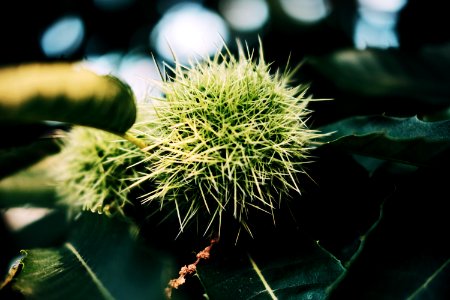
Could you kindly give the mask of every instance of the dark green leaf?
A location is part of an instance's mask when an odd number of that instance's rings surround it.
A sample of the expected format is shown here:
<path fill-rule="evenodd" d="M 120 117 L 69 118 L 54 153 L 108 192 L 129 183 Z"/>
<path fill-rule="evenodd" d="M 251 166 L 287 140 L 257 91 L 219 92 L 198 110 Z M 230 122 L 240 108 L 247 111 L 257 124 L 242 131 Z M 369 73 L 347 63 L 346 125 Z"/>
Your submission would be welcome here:
<path fill-rule="evenodd" d="M 448 184 L 448 176 L 443 176 L 430 169 L 424 169 L 411 174 L 406 181 L 403 175 L 393 179 L 388 179 L 389 175 L 379 170 L 375 176 L 380 180 L 391 181 L 395 186 L 395 192 L 385 202 L 383 216 L 378 225 L 367 238 L 364 247 L 357 258 L 349 268 L 342 281 L 335 288 L 330 295 L 330 299 L 365 299 L 370 300 L 389 299 L 448 299 L 450 294 L 449 275 L 450 246 L 447 241 L 448 229 L 450 225 L 447 206 Z"/>
<path fill-rule="evenodd" d="M 14 150 L 14 148 L 26 146 L 32 143 L 43 139 L 47 139 L 51 137 L 55 138 L 60 135 L 59 132 L 69 130 L 68 126 L 61 123 L 38 122 L 36 123 L 0 123 L 0 127 L 2 130 L 2 140 L 0 144 L 0 151 L 5 151 Z"/>
<path fill-rule="evenodd" d="M 418 53 L 404 53 L 393 50 L 378 50 L 374 49 L 361 51 L 355 50 L 343 50 L 324 57 L 313 57 L 309 58 L 309 64 L 332 82 L 340 89 L 364 96 L 388 97 L 398 97 L 417 100 L 440 105 L 448 105 L 450 101 L 450 71 L 450 50 L 448 45 L 426 48 Z"/>
<path fill-rule="evenodd" d="M 60 149 L 57 138 L 49 137 L 45 137 L 34 141 L 26 145 L 10 148 L 5 150 L 0 148 L 0 179 L 10 175 L 31 165 L 52 154 L 57 153 Z"/>
<path fill-rule="evenodd" d="M 23 266 L 22 271 L 13 279 L 13 287 L 30 299 L 163 299 L 163 290 L 169 278 L 165 277 L 165 270 L 168 262 L 167 258 L 158 253 L 148 250 L 131 236 L 129 226 L 121 222 L 101 216 L 88 213 L 83 215 L 76 222 L 69 239 L 60 248 L 36 249 L 24 251 Z"/>
<path fill-rule="evenodd" d="M 199 266 L 198 271 L 199 278 L 204 286 L 209 299 L 275 299 L 275 296 L 279 299 L 324 299 L 326 295 L 326 289 L 344 270 L 339 261 L 316 244 L 298 240 L 294 238 L 281 241 L 275 241 L 270 239 L 246 249 L 238 247 L 225 247 L 219 243 L 213 250 L 211 260 Z"/>
<path fill-rule="evenodd" d="M 301 180 L 304 191 L 303 197 L 295 197 L 288 202 L 289 208 L 276 209 L 276 226 L 270 225 L 270 219 L 255 220 L 251 223 L 254 238 L 247 241 L 241 237 L 237 246 L 233 246 L 234 240 L 226 242 L 222 240 L 213 248 L 210 260 L 200 263 L 198 269 L 199 276 L 210 299 L 271 299 L 254 269 L 248 255 L 253 259 L 278 299 L 325 299 L 328 286 L 344 271 L 338 259 L 344 262 L 352 256 L 357 247 L 361 233 L 365 233 L 378 217 L 380 199 L 385 195 L 385 191 L 379 191 L 369 182 L 369 178 L 364 169 L 346 154 L 326 148 L 319 148 L 313 153 L 317 161 L 309 166 L 309 172 L 315 182 L 306 177 Z M 320 240 L 320 247 L 310 240 Z M 228 230 L 229 226 L 222 226 Z"/>
<path fill-rule="evenodd" d="M 448 286 L 448 281 L 450 277 L 450 258 L 435 270 L 418 288 L 408 296 L 407 300 L 432 299 L 438 299 L 450 295 L 450 289 Z"/>
<path fill-rule="evenodd" d="M 390 160 L 393 160 L 415 165 L 422 165 L 429 164 L 438 155 L 442 154 L 450 148 L 450 121 L 430 122 L 425 122 L 420 120 L 416 117 L 406 118 L 398 118 L 382 116 L 362 116 L 345 119 L 321 128 L 322 132 L 336 132 L 326 137 L 322 140 L 327 144 L 359 154 Z"/>
<path fill-rule="evenodd" d="M 118 133 L 124 133 L 134 124 L 136 116 L 136 108 L 133 93 L 128 86 L 116 78 L 109 76 L 99 76 L 74 64 L 54 63 L 56 64 L 32 64 L 0 69 L 0 123 L 15 123 L 22 122 L 26 123 L 47 120 L 90 126 Z"/>

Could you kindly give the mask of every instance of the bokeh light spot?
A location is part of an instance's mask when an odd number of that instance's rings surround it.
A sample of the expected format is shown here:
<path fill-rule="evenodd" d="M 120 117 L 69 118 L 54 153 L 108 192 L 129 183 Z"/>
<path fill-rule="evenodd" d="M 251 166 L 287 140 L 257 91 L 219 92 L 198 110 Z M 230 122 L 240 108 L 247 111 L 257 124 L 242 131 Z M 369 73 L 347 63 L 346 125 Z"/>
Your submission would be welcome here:
<path fill-rule="evenodd" d="M 393 48 L 399 46 L 398 36 L 395 30 L 399 12 L 406 4 L 408 0 L 383 0 L 379 1 L 371 0 L 359 0 L 358 17 L 355 25 L 354 36 L 353 37 L 356 48 L 360 49 L 364 49 L 368 47 L 379 48 Z"/>
<path fill-rule="evenodd" d="M 294 19 L 301 22 L 306 23 L 314 23 L 320 21 L 328 15 L 330 11 L 330 6 L 327 0 L 280 0 L 280 4 L 285 14 Z"/>
<path fill-rule="evenodd" d="M 157 53 L 167 60 L 173 61 L 172 50 L 176 55 L 177 59 L 182 63 L 186 63 L 191 59 L 197 59 L 214 53 L 223 46 L 223 42 L 228 40 L 229 32 L 225 21 L 216 13 L 207 9 L 196 3 L 180 3 L 169 9 L 155 27 L 150 36 L 151 43 L 156 49 Z"/>
<path fill-rule="evenodd" d="M 269 8 L 267 2 L 264 0 L 248 0 L 244 1 L 240 0 L 223 0 L 219 2 L 219 8 L 222 14 L 233 29 L 240 31 L 255 31 L 259 29 L 268 21 L 269 17 Z"/>
<path fill-rule="evenodd" d="M 81 62 L 81 66 L 82 66 L 100 75 L 112 75 L 117 77 L 129 84 L 138 102 L 150 101 L 152 97 L 159 97 L 162 95 L 159 83 L 157 82 L 161 81 L 161 77 L 153 59 L 150 56 L 138 53 L 132 53 L 125 54 L 118 52 L 113 52 L 98 56 L 90 56 Z"/>
<path fill-rule="evenodd" d="M 112 52 L 102 55 L 91 55 L 81 62 L 81 65 L 100 75 L 113 75 L 117 76 L 119 68 L 119 66 L 123 56 L 123 53 L 117 52 Z"/>
<path fill-rule="evenodd" d="M 397 12 L 405 6 L 407 2 L 407 0 L 358 0 L 359 4 L 364 7 L 372 9 L 378 11 L 393 12 Z"/>
<path fill-rule="evenodd" d="M 84 38 L 84 24 L 81 18 L 77 16 L 66 16 L 59 19 L 49 26 L 42 36 L 41 41 L 41 48 L 46 56 L 51 57 L 69 56 L 78 50 Z"/>
<path fill-rule="evenodd" d="M 155 64 L 151 57 L 138 54 L 129 54 L 122 59 L 119 70 L 119 77 L 129 84 L 133 91 L 138 102 L 150 102 L 152 97 L 161 97 L 162 93 L 158 82 L 162 80 Z"/>

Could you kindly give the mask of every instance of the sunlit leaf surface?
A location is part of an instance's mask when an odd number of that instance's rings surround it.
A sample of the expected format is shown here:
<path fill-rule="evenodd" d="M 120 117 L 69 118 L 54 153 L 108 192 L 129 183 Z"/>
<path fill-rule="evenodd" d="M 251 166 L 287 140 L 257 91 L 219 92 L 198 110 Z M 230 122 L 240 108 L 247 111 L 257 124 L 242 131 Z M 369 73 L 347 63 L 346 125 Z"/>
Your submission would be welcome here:
<path fill-rule="evenodd" d="M 110 76 L 99 76 L 75 64 L 56 63 L 54 64 L 30 64 L 0 69 L 0 123 L 8 123 L 33 122 L 47 120 L 90 126 L 114 132 L 123 133 L 133 125 L 136 117 L 136 110 L 134 96 L 130 88 L 118 79 Z"/>

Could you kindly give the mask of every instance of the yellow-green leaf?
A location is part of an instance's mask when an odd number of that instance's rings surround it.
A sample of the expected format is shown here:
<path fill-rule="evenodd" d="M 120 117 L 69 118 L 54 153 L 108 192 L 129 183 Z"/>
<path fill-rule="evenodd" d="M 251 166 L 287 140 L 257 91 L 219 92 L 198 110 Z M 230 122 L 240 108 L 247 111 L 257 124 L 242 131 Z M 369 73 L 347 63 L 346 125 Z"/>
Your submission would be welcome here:
<path fill-rule="evenodd" d="M 128 85 L 111 76 L 100 76 L 76 64 L 68 63 L 50 63 L 48 64 L 30 64 L 7 67 L 0 70 L 0 123 L 30 123 L 38 121 L 49 120 L 95 127 L 101 129 L 118 133 L 124 133 L 134 124 L 136 116 L 136 109 L 134 96 Z"/>

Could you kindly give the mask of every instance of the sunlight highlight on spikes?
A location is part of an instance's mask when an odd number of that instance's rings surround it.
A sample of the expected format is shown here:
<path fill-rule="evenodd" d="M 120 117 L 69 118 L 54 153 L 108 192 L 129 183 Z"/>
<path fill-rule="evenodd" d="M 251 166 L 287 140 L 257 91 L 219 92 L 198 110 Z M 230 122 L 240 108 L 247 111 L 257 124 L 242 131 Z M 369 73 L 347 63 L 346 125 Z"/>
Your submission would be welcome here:
<path fill-rule="evenodd" d="M 99 213 L 123 212 L 123 207 L 128 203 L 147 203 L 159 201 L 158 209 L 170 211 L 178 220 L 181 234 L 193 220 L 197 220 L 204 234 L 212 233 L 218 236 L 225 216 L 236 219 L 251 236 L 251 219 L 258 213 L 272 215 L 272 221 L 276 222 L 274 214 L 283 201 L 302 191 L 299 175 L 305 173 L 304 164 L 312 161 L 308 152 L 318 144 L 317 139 L 324 134 L 308 128 L 307 123 L 311 113 L 307 106 L 312 99 L 306 96 L 307 85 L 291 86 L 292 75 L 298 69 L 270 72 L 270 64 L 265 62 L 261 46 L 258 60 L 254 59 L 254 52 L 238 44 L 239 52 L 237 58 L 227 49 L 211 58 L 186 66 L 178 63 L 163 74 L 170 74 L 160 83 L 164 97 L 140 104 L 138 121 L 130 131 L 120 137 L 89 128 L 75 128 L 68 134 L 62 154 L 62 162 L 59 177 L 63 183 L 59 185 L 59 192 L 65 204 Z"/>
<path fill-rule="evenodd" d="M 155 189 L 142 196 L 143 202 L 162 201 L 162 205 L 174 205 L 182 230 L 199 214 L 207 214 L 210 218 L 204 231 L 220 232 L 220 222 L 224 213 L 230 214 L 239 221 L 244 229 L 250 232 L 249 220 L 254 212 L 259 211 L 273 215 L 283 198 L 294 192 L 301 193 L 301 185 L 296 176 L 304 171 L 302 165 L 310 160 L 308 153 L 322 134 L 307 127 L 306 122 L 311 112 L 305 107 L 311 99 L 304 97 L 308 86 L 302 85 L 293 87 L 289 85 L 296 69 L 270 73 L 270 65 L 265 62 L 261 46 L 258 60 L 254 60 L 254 52 L 238 43 L 239 53 L 237 59 L 227 50 L 201 62 L 196 62 L 188 66 L 176 62 L 175 67 L 167 67 L 173 75 L 165 80 L 162 87 L 164 99 L 153 99 L 156 118 L 142 122 L 133 129 L 140 134 L 147 145 L 145 158 L 142 163 L 146 165 L 147 173 L 135 179 L 135 186 L 147 181 L 156 183 Z"/>

